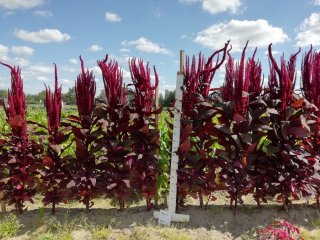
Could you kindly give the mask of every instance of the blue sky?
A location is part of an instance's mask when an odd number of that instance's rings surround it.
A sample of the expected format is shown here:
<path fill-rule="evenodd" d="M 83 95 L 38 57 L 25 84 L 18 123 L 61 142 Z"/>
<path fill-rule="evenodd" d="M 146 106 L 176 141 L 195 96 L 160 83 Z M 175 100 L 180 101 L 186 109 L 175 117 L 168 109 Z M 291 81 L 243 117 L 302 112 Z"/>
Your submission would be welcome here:
<path fill-rule="evenodd" d="M 89 1 L 79 0 L 0 0 L 0 60 L 7 63 L 21 66 L 26 93 L 35 93 L 44 89 L 44 84 L 53 85 L 53 63 L 57 63 L 60 83 L 62 83 L 64 92 L 74 85 L 74 81 L 80 70 L 78 56 L 82 55 L 86 66 L 95 73 L 99 92 L 103 87 L 101 75 L 95 61 L 102 59 L 107 54 L 118 60 L 123 69 L 126 82 L 130 76 L 128 72 L 127 63 L 129 57 L 139 57 L 156 66 L 160 79 L 160 87 L 161 91 L 174 88 L 180 49 L 184 49 L 187 54 L 192 55 L 202 51 L 207 58 L 215 50 L 222 47 L 229 38 L 233 47 L 232 55 L 239 59 L 239 53 L 247 40 L 250 40 L 248 55 L 251 55 L 253 47 L 258 47 L 258 56 L 262 63 L 266 74 L 268 70 L 268 64 L 265 52 L 268 45 L 272 41 L 277 60 L 283 52 L 287 58 L 300 45 L 305 52 L 311 44 L 317 48 L 320 44 L 320 0 L 160 0 L 93 0 Z M 8 69 L 0 66 L 0 88 L 8 88 L 10 83 L 10 75 Z M 213 86 L 220 86 L 223 81 L 223 69 L 213 81 Z"/>

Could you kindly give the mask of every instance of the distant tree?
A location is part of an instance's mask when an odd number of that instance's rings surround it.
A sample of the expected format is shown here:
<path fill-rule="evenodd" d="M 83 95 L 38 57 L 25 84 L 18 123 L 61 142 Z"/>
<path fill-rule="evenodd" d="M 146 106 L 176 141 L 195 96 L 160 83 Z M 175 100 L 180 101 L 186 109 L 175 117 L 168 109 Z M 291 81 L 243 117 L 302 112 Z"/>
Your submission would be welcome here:
<path fill-rule="evenodd" d="M 172 104 L 175 98 L 175 90 L 165 90 L 165 93 L 163 97 L 163 94 L 160 94 L 159 97 L 159 105 L 162 107 L 167 107 L 171 106 L 171 102 Z"/>
<path fill-rule="evenodd" d="M 4 89 L 0 89 L 0 99 L 7 99 L 8 95 L 8 90 Z"/>
<path fill-rule="evenodd" d="M 65 104 L 71 105 L 75 105 L 76 103 L 75 88 L 76 87 L 73 87 L 69 89 L 67 93 L 62 94 L 62 99 Z"/>
<path fill-rule="evenodd" d="M 42 104 L 44 101 L 45 96 L 45 92 L 44 90 L 36 94 L 27 94 L 26 96 L 26 100 L 27 104 Z"/>

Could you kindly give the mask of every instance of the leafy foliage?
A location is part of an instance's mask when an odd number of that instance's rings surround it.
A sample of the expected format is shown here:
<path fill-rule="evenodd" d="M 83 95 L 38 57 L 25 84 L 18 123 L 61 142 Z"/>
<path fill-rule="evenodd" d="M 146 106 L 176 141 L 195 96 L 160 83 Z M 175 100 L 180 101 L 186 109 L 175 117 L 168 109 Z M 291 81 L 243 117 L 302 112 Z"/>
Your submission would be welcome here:
<path fill-rule="evenodd" d="M 269 240 L 273 239 L 282 240 L 296 240 L 300 239 L 300 240 L 304 239 L 300 236 L 300 232 L 299 228 L 284 220 L 276 220 L 270 225 L 260 230 L 259 231 L 259 240 Z"/>
<path fill-rule="evenodd" d="M 23 89 L 23 81 L 21 77 L 21 72 L 20 68 L 11 67 L 11 66 L 0 62 L 3 65 L 7 67 L 11 70 L 11 90 L 8 91 L 8 104 L 7 106 L 3 100 L 3 105 L 11 132 L 6 135 L 5 139 L 0 141 L 1 159 L 0 165 L 1 169 L 1 176 L 0 190 L 5 192 L 4 197 L 9 203 L 14 205 L 20 214 L 22 213 L 25 201 L 33 202 L 32 198 L 35 194 L 38 181 L 36 176 L 41 165 L 40 162 L 40 156 L 43 151 L 43 147 L 34 141 L 29 139 L 27 131 L 26 110 L 25 95 Z"/>
<path fill-rule="evenodd" d="M 200 206 L 203 207 L 202 195 L 208 195 L 210 200 L 212 193 L 217 190 L 226 190 L 229 194 L 231 206 L 234 205 L 236 211 L 238 202 L 242 203 L 241 196 L 252 192 L 259 206 L 261 200 L 266 201 L 268 197 L 277 197 L 286 209 L 290 206 L 291 198 L 298 199 L 319 195 L 319 154 L 315 151 L 317 139 L 312 136 L 318 131 L 316 106 L 294 93 L 294 89 L 296 77 L 295 68 L 296 59 L 299 51 L 291 56 L 288 62 L 282 56 L 280 66 L 272 56 L 271 45 L 269 47 L 270 69 L 270 75 L 267 89 L 262 89 L 261 64 L 255 60 L 256 49 L 251 57 L 246 62 L 245 53 L 248 43 L 244 49 L 239 63 L 235 64 L 228 50 L 224 50 L 228 58 L 226 65 L 226 72 L 224 86 L 220 89 L 215 89 L 211 95 L 198 89 L 199 83 L 202 79 L 200 68 L 196 71 L 194 59 L 189 73 L 189 64 L 187 59 L 184 87 L 183 105 L 184 103 L 181 136 L 179 171 L 178 202 L 183 205 L 183 199 L 188 195 L 195 197 L 200 196 Z M 203 58 L 199 57 L 198 65 L 202 66 Z M 310 64 L 307 54 L 305 63 Z M 311 69 L 305 67 L 305 73 Z"/>
<path fill-rule="evenodd" d="M 61 117 L 62 97 L 61 99 L 62 88 L 58 86 L 57 68 L 55 64 L 55 87 L 53 93 L 50 88 L 46 86 L 46 97 L 45 102 L 47 117 L 47 127 L 40 124 L 38 124 L 41 128 L 47 130 L 47 137 L 43 135 L 46 148 L 42 159 L 41 184 L 41 191 L 44 195 L 43 201 L 44 205 L 52 204 L 52 214 L 55 214 L 55 206 L 60 202 L 65 202 L 67 199 L 67 194 L 66 187 L 71 178 L 71 174 L 68 168 L 70 164 L 65 157 L 61 157 L 63 153 L 70 144 L 64 149 L 63 144 L 68 140 L 71 133 L 70 129 L 66 128 L 61 129 L 60 126 Z M 40 129 L 39 134 L 43 134 Z"/>
<path fill-rule="evenodd" d="M 96 138 L 94 127 L 96 122 L 96 118 L 93 113 L 95 107 L 95 103 L 94 99 L 96 90 L 96 82 L 92 72 L 85 70 L 83 61 L 80 55 L 81 69 L 81 73 L 78 75 L 75 86 L 75 91 L 78 113 L 79 117 L 75 116 L 68 116 L 69 124 L 66 126 L 71 127 L 76 147 L 74 162 L 68 167 L 72 175 L 72 180 L 67 184 L 67 188 L 71 190 L 71 199 L 74 198 L 79 199 L 86 206 L 86 212 L 88 212 L 93 203 L 92 199 L 100 194 L 101 189 L 100 174 L 96 166 L 96 154 L 97 149 L 94 142 Z"/>

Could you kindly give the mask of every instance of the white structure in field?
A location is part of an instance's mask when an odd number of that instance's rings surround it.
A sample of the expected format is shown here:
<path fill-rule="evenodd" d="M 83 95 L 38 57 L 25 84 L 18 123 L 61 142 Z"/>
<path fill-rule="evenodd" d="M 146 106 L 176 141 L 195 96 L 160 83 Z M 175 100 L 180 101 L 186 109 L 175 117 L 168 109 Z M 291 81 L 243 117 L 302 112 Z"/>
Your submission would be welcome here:
<path fill-rule="evenodd" d="M 181 214 L 176 213 L 177 184 L 177 174 L 179 157 L 177 153 L 180 143 L 180 132 L 181 124 L 180 124 L 182 105 L 182 92 L 181 88 L 183 85 L 184 76 L 183 72 L 184 62 L 184 52 L 182 49 L 180 52 L 180 70 L 177 74 L 175 98 L 174 121 L 173 130 L 172 149 L 171 160 L 170 179 L 169 198 L 168 209 L 166 210 L 154 211 L 154 217 L 158 219 L 159 224 L 171 225 L 171 221 L 178 222 L 189 222 L 191 216 L 187 215 Z"/>

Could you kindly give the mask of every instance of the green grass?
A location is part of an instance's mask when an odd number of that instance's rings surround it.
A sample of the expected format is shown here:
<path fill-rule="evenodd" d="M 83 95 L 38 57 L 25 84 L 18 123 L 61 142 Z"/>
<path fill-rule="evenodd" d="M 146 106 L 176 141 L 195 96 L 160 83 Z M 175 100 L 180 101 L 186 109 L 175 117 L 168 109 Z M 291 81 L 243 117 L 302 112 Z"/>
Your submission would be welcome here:
<path fill-rule="evenodd" d="M 0 239 L 6 239 L 16 235 L 20 227 L 20 225 L 19 221 L 15 215 L 10 214 L 10 215 L 4 217 L 4 219 L 0 220 Z"/>
<path fill-rule="evenodd" d="M 93 225 L 90 229 L 90 231 L 92 235 L 92 239 L 97 240 L 102 240 L 106 239 L 112 235 L 112 228 L 110 228 L 103 226 L 97 225 Z"/>

